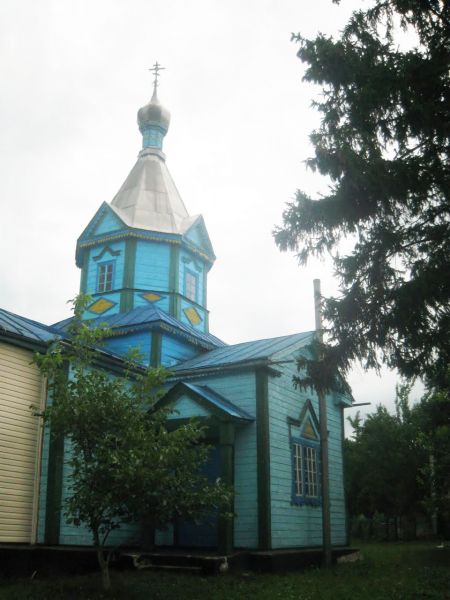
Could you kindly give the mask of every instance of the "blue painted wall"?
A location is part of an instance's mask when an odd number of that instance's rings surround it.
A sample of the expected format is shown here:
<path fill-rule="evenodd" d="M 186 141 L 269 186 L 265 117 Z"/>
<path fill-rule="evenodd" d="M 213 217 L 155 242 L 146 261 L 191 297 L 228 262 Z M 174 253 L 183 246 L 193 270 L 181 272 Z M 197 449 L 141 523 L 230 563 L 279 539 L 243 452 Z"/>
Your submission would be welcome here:
<path fill-rule="evenodd" d="M 170 245 L 167 243 L 161 243 L 142 240 L 138 240 L 136 248 L 135 275 L 134 287 L 137 289 L 160 291 L 169 291 L 170 258 Z"/>
<path fill-rule="evenodd" d="M 295 505 L 291 504 L 293 475 L 288 423 L 287 417 L 298 419 L 306 400 L 310 399 L 318 418 L 318 401 L 315 394 L 307 393 L 294 389 L 292 382 L 293 375 L 297 373 L 295 361 L 281 366 L 282 376 L 269 378 L 270 470 L 272 548 L 277 548 L 301 546 L 317 546 L 322 544 L 322 523 L 321 506 Z M 329 441 L 329 465 L 332 544 L 346 544 L 346 524 L 343 476 L 341 420 L 342 416 L 342 408 L 336 405 L 331 396 L 327 397 Z"/>
<path fill-rule="evenodd" d="M 128 335 L 116 336 L 109 338 L 104 341 L 105 348 L 124 357 L 131 349 L 137 348 L 141 354 L 143 363 L 148 366 L 150 359 L 152 334 L 151 331 L 130 332 Z"/>
<path fill-rule="evenodd" d="M 198 355 L 200 350 L 198 346 L 194 346 L 188 343 L 167 334 L 163 334 L 162 339 L 162 365 L 168 368 L 188 359 Z"/>
<path fill-rule="evenodd" d="M 169 310 L 170 304 L 169 295 L 162 295 L 161 299 L 153 302 L 151 302 L 143 297 L 142 292 L 134 292 L 134 300 L 133 307 L 136 308 L 140 306 L 146 306 L 150 304 L 163 311 L 169 314 Z M 152 292 L 156 293 L 161 294 L 161 290 L 152 289 L 151 289 L 145 291 Z"/>

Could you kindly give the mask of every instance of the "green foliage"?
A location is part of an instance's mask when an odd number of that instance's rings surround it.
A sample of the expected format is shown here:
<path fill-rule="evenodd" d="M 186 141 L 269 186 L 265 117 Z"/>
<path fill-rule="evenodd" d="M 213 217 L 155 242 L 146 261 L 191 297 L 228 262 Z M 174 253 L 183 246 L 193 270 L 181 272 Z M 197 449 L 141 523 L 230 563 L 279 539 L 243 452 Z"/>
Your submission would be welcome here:
<path fill-rule="evenodd" d="M 381 405 L 362 422 L 359 412 L 354 419 L 348 418 L 354 430 L 353 439 L 345 441 L 344 450 L 347 498 L 350 514 L 354 516 L 361 514 L 371 517 L 380 512 L 387 517 L 412 517 L 416 514 L 425 513 L 432 517 L 438 517 L 441 534 L 450 535 L 450 401 L 448 393 L 431 390 L 412 408 L 409 403 L 410 384 L 397 385 L 396 414 L 392 415 Z"/>
<path fill-rule="evenodd" d="M 439 532 L 445 537 L 450 538 L 450 395 L 448 390 L 430 389 L 414 409 L 413 414 L 420 432 L 418 442 L 429 459 L 421 467 L 421 480 L 425 494 L 424 501 L 429 513 L 437 518 Z"/>
<path fill-rule="evenodd" d="M 68 460 L 71 471 L 71 486 L 65 509 L 68 522 L 78 526 L 85 523 L 92 533 L 102 569 L 106 574 L 108 563 L 101 551 L 112 531 L 131 521 L 142 521 L 154 527 L 164 526 L 178 517 L 196 518 L 215 507 L 222 509 L 230 504 L 231 492 L 219 481 L 210 484 L 198 469 L 208 458 L 208 449 L 202 442 L 205 433 L 198 423 L 191 422 L 171 432 L 166 427 L 167 410 L 161 410 L 157 405 L 167 373 L 164 369 L 143 369 L 133 360 L 109 364 L 106 357 L 97 346 L 110 332 L 104 329 L 92 329 L 81 318 L 87 301 L 86 297 L 77 297 L 74 306 L 74 318 L 70 326 L 70 341 L 57 341 L 46 354 L 37 354 L 35 360 L 39 368 L 48 377 L 51 402 L 42 415 L 52 434 L 65 436 L 70 442 L 71 449 Z M 111 368 L 115 368 L 117 373 L 111 374 Z"/>
<path fill-rule="evenodd" d="M 304 390 L 310 389 L 314 390 L 317 394 L 324 393 L 322 394 L 336 393 L 351 396 L 351 389 L 344 376 L 346 367 L 341 354 L 336 348 L 314 339 L 310 345 L 308 352 L 300 356 L 297 360 L 297 367 L 300 374 L 293 377 L 294 386 Z"/>
<path fill-rule="evenodd" d="M 417 432 L 411 420 L 408 402 L 409 386 L 398 386 L 397 391 L 397 415 L 390 415 L 385 406 L 379 405 L 363 424 L 358 416 L 350 421 L 354 429 L 354 440 L 346 440 L 344 448 L 347 496 L 349 504 L 349 510 L 352 515 L 364 514 L 371 517 L 376 513 L 383 513 L 386 517 L 413 516 L 419 509 L 422 496 L 418 480 L 420 467 L 426 458 L 417 443 Z"/>
<path fill-rule="evenodd" d="M 114 573 L 114 592 L 106 594 L 98 589 L 98 584 L 92 576 L 82 576 L 43 580 L 36 579 L 17 582 L 6 582 L 2 587 L 1 600 L 51 600 L 88 598 L 92 600 L 108 599 L 123 600 L 180 600 L 195 600 L 210 598 L 216 600 L 240 600 L 247 599 L 272 600 L 276 599 L 293 600 L 447 600 L 450 587 L 450 566 L 448 550 L 437 549 L 435 544 L 415 544 L 369 544 L 360 545 L 363 561 L 336 566 L 332 569 L 307 569 L 281 574 L 240 573 L 217 577 L 206 577 L 183 574 L 146 571 L 133 572 L 125 571 Z"/>
<path fill-rule="evenodd" d="M 312 255 L 331 253 L 340 283 L 340 296 L 326 299 L 324 315 L 330 328 L 330 341 L 341 355 L 344 371 L 357 358 L 367 367 L 379 367 L 380 361 L 397 368 L 404 376 L 444 374 L 450 359 L 450 280 L 448 276 L 450 249 L 450 173 L 449 169 L 450 127 L 450 11 L 445 0 L 372 0 L 368 8 L 355 11 L 338 40 L 321 34 L 311 41 L 297 34 L 292 37 L 301 45 L 297 55 L 307 66 L 304 79 L 322 86 L 322 96 L 314 105 L 322 116 L 321 127 L 310 135 L 316 154 L 307 161 L 308 166 L 331 179 L 328 194 L 315 199 L 300 190 L 283 215 L 283 225 L 274 231 L 276 243 L 283 250 L 294 250 L 303 264 Z M 339 244 L 343 237 L 353 241 L 352 251 L 343 257 L 339 252 Z M 398 33 L 405 33 L 402 49 Z"/>

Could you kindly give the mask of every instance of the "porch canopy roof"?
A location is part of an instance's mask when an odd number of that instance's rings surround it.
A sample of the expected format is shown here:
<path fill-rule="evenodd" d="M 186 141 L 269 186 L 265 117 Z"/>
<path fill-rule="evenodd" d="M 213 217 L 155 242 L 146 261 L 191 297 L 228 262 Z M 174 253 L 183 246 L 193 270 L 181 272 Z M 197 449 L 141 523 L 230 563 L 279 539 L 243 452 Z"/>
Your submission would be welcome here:
<path fill-rule="evenodd" d="M 255 420 L 251 415 L 231 402 L 223 396 L 205 385 L 199 385 L 182 382 L 177 382 L 165 395 L 158 403 L 159 406 L 173 406 L 173 412 L 169 415 L 169 419 L 183 419 L 195 417 L 215 417 L 221 421 L 230 421 L 243 424 L 251 422 Z"/>

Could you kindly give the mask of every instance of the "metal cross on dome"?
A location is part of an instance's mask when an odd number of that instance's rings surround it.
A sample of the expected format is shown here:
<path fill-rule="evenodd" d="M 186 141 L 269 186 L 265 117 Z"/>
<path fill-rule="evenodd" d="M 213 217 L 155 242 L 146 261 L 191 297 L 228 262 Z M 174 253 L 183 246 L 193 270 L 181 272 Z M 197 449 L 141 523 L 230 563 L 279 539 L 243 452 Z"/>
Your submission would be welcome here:
<path fill-rule="evenodd" d="M 152 68 L 149 69 L 150 72 L 154 73 L 154 78 L 153 83 L 154 89 L 155 91 L 158 86 L 158 78 L 160 75 L 159 71 L 160 72 L 161 70 L 165 70 L 165 67 L 163 67 L 156 61 Z"/>

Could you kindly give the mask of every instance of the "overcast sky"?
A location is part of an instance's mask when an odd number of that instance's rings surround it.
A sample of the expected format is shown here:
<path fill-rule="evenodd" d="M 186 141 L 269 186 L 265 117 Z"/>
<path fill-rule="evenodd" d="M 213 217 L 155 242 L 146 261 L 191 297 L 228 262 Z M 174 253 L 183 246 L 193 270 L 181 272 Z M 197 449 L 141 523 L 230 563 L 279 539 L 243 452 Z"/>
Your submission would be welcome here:
<path fill-rule="evenodd" d="M 314 193 L 326 190 L 326 180 L 305 170 L 303 161 L 313 153 L 307 137 L 319 120 L 310 103 L 319 91 L 302 81 L 303 66 L 296 56 L 296 44 L 290 41 L 292 31 L 313 37 L 318 31 L 336 34 L 359 1 L 342 0 L 340 7 L 327 0 L 311 3 L 295 0 L 0 0 L 0 65 L 2 88 L 0 96 L 1 211 L 0 232 L 0 307 L 48 324 L 69 316 L 66 301 L 78 292 L 80 274 L 74 263 L 75 241 L 103 201 L 111 201 L 134 164 L 142 141 L 135 121 L 138 108 L 147 103 L 151 95 L 151 76 L 147 69 L 157 60 L 164 66 L 158 95 L 173 117 L 164 145 L 168 166 L 190 214 L 203 214 L 218 259 L 209 276 L 208 300 L 211 332 L 230 343 L 289 334 L 314 328 L 312 279 L 319 276 L 325 296 L 337 291 L 330 264 L 316 263 L 300 269 L 293 254 L 281 254 L 273 242 L 272 229 L 281 222 L 282 209 L 299 188 Z M 349 379 L 357 402 L 393 404 L 396 374 L 384 372 L 381 378 L 356 368 Z"/>

